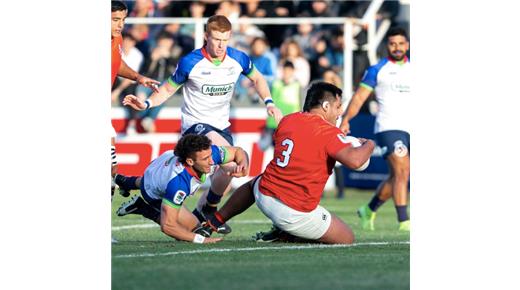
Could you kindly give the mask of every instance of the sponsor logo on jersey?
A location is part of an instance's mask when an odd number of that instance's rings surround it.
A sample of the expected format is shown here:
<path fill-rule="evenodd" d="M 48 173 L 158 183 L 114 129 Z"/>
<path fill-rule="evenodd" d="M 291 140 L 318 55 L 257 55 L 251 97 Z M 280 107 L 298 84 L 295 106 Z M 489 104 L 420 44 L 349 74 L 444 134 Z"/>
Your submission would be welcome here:
<path fill-rule="evenodd" d="M 325 221 L 327 220 L 327 215 L 323 213 L 322 216 L 322 220 Z"/>
<path fill-rule="evenodd" d="M 201 74 L 204 75 L 209 75 L 212 73 L 209 71 L 202 71 Z"/>
<path fill-rule="evenodd" d="M 387 146 L 384 146 L 380 148 L 380 153 L 382 157 L 388 150 Z"/>
<path fill-rule="evenodd" d="M 174 199 L 173 197 L 173 202 L 176 204 L 181 205 L 184 200 L 186 196 L 186 193 L 180 190 L 178 190 L 175 194 Z"/>
<path fill-rule="evenodd" d="M 407 155 L 408 153 L 408 149 L 406 145 L 400 140 L 394 142 L 394 153 L 399 157 L 403 157 Z"/>
<path fill-rule="evenodd" d="M 203 124 L 197 124 L 194 130 L 195 130 L 195 131 L 199 136 L 202 133 L 205 128 Z"/>
<path fill-rule="evenodd" d="M 229 83 L 231 84 L 219 85 L 212 85 L 204 84 L 202 87 L 202 93 L 206 95 L 214 96 L 225 95 L 233 91 L 234 83 Z"/>
<path fill-rule="evenodd" d="M 234 67 L 230 67 L 229 69 L 228 67 L 228 71 L 227 76 L 230 76 L 235 74 L 235 69 Z"/>
<path fill-rule="evenodd" d="M 391 88 L 394 92 L 395 91 L 402 93 L 408 93 L 412 90 L 410 90 L 410 86 L 406 84 L 393 83 L 391 84 Z"/>

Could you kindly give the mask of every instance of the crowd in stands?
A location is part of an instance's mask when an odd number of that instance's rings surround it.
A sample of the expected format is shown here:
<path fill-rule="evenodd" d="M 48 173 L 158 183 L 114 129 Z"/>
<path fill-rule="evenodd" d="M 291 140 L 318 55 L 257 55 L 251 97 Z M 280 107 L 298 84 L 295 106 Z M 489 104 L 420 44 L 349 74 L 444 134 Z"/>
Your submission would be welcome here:
<path fill-rule="evenodd" d="M 257 69 L 264 75 L 270 86 L 283 80 L 284 67 L 294 66 L 294 77 L 302 91 L 314 80 L 328 80 L 341 87 L 343 72 L 343 55 L 344 43 L 342 25 L 304 23 L 297 25 L 268 25 L 236 24 L 233 28 L 232 38 L 229 45 L 245 52 L 249 55 Z M 243 17 L 257 18 L 262 17 L 346 17 L 361 18 L 370 4 L 370 1 L 269 1 L 247 0 L 223 1 L 208 0 L 204 1 L 177 1 L 137 0 L 125 2 L 129 9 L 129 17 L 183 17 L 200 18 L 218 14 L 226 15 L 231 21 Z M 123 49 L 124 59 L 134 70 L 162 82 L 166 80 L 174 71 L 179 59 L 194 49 L 195 25 L 174 23 L 165 25 L 129 24 L 125 25 Z M 247 78 L 241 77 L 235 90 L 234 104 L 240 106 L 263 106 Z M 126 95 L 133 94 L 145 97 L 151 95 L 151 90 L 137 86 L 129 82 L 118 80 L 113 88 L 112 97 L 115 105 Z M 408 27 L 408 23 L 400 23 L 397 19 L 401 6 L 400 1 L 385 1 L 378 12 L 377 19 L 390 19 L 393 26 Z M 142 120 L 138 131 L 154 132 L 153 121 L 162 107 L 158 107 L 139 115 L 126 107 L 128 120 L 137 119 Z M 357 85 L 369 63 L 366 51 L 359 50 L 354 52 L 354 61 L 353 83 Z M 366 30 L 362 30 L 355 38 L 359 48 L 366 42 Z"/>

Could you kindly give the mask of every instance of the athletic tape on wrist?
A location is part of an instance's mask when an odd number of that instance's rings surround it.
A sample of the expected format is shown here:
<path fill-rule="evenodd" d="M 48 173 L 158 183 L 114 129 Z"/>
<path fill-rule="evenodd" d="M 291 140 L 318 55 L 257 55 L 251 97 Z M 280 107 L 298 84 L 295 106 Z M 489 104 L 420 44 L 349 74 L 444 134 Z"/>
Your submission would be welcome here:
<path fill-rule="evenodd" d="M 204 236 L 203 238 L 203 236 L 199 234 L 195 234 L 195 236 L 193 240 L 193 244 L 194 243 L 202 244 L 204 242 L 205 238 Z"/>
<path fill-rule="evenodd" d="M 268 97 L 264 99 L 264 104 L 269 107 L 270 106 L 274 106 L 274 102 L 271 97 Z"/>

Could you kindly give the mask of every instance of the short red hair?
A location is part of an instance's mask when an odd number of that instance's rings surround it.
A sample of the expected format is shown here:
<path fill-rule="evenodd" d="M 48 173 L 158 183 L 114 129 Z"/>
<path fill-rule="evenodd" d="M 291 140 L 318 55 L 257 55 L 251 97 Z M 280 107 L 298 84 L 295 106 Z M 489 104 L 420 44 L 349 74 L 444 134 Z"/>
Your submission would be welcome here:
<path fill-rule="evenodd" d="M 231 31 L 232 27 L 231 22 L 225 16 L 221 15 L 213 15 L 208 19 L 206 27 L 206 32 L 214 31 L 223 32 Z"/>

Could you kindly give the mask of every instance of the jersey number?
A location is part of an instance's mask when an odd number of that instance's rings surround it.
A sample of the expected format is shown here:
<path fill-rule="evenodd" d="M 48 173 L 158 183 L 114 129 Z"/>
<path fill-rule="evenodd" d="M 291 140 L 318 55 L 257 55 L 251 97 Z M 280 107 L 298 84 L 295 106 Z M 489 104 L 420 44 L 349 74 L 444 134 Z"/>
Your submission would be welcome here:
<path fill-rule="evenodd" d="M 283 146 L 287 145 L 287 149 L 283 151 L 282 152 L 283 158 L 284 156 L 283 161 L 279 158 L 276 159 L 276 164 L 279 166 L 283 168 L 287 166 L 289 162 L 290 158 L 290 155 L 292 152 L 294 145 L 293 141 L 289 139 L 284 139 L 281 144 Z"/>

